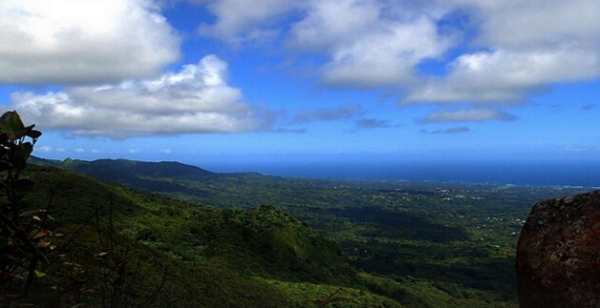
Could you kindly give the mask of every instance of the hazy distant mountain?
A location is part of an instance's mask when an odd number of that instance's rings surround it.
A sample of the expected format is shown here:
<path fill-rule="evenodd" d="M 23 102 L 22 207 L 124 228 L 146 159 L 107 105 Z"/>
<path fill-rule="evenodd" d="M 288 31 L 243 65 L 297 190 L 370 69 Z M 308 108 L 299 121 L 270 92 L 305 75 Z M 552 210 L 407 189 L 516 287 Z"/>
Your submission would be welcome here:
<path fill-rule="evenodd" d="M 62 162 L 62 167 L 107 180 L 114 180 L 134 178 L 155 177 L 165 177 L 181 179 L 197 180 L 201 180 L 217 176 L 217 174 L 208 171 L 197 167 L 176 162 L 147 162 L 119 159 L 118 160 L 106 159 L 92 161 L 76 160 L 68 159 Z"/>
<path fill-rule="evenodd" d="M 34 157 L 29 161 L 33 164 L 43 166 L 52 166 L 90 176 L 103 181 L 118 183 L 137 189 L 155 193 L 160 193 L 186 200 L 200 202 L 212 202 L 216 199 L 222 200 L 216 205 L 223 207 L 252 207 L 264 204 L 261 200 L 263 193 L 275 186 L 285 185 L 289 181 L 282 178 L 261 175 L 257 173 L 214 173 L 198 167 L 176 162 L 147 162 L 119 159 L 103 159 L 92 161 L 70 159 L 62 160 L 50 160 Z"/>
<path fill-rule="evenodd" d="M 185 187 L 182 183 L 192 181 L 201 181 L 218 180 L 221 176 L 217 174 L 197 167 L 176 162 L 147 162 L 119 159 L 115 160 L 111 159 L 103 159 L 92 161 L 69 159 L 63 161 L 55 160 L 48 160 L 36 157 L 29 161 L 33 164 L 45 166 L 52 166 L 73 171 L 93 177 L 104 181 L 113 182 L 137 188 L 154 192 L 171 193 L 191 193 L 189 188 Z"/>

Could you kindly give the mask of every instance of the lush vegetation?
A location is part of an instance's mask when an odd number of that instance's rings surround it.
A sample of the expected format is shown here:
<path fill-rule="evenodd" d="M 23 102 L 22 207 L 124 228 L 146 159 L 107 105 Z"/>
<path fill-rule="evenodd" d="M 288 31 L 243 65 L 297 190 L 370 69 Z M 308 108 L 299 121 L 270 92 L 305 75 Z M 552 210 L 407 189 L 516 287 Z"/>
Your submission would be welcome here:
<path fill-rule="evenodd" d="M 71 306 L 78 304 L 109 307 L 152 306 L 199 307 L 251 307 L 322 306 L 322 302 L 347 306 L 399 306 L 397 302 L 383 295 L 376 295 L 347 262 L 336 245 L 295 218 L 270 206 L 247 210 L 223 210 L 191 204 L 157 195 L 137 192 L 123 186 L 103 184 L 95 180 L 51 167 L 31 167 L 24 175 L 36 184 L 34 190 L 23 199 L 24 204 L 34 207 L 43 205 L 51 193 L 56 191 L 50 211 L 56 222 L 50 237 L 55 247 L 48 255 L 48 261 L 38 268 L 40 275 L 36 278 L 29 296 L 18 299 L 19 303 Z"/>
<path fill-rule="evenodd" d="M 104 160 L 92 162 L 69 160 L 63 162 L 38 160 L 36 164 L 56 166 L 143 190 L 157 192 L 191 204 L 155 196 L 150 197 L 119 187 L 153 214 L 123 215 L 121 234 L 181 262 L 208 268 L 226 268 L 282 297 L 288 306 L 323 305 L 332 299 L 344 302 L 346 306 L 378 306 L 403 305 L 413 307 L 506 307 L 516 306 L 516 290 L 514 274 L 515 240 L 531 205 L 541 199 L 580 192 L 578 188 L 558 187 L 527 187 L 430 183 L 353 183 L 280 178 L 251 174 L 216 174 L 198 168 L 177 163 L 145 163 L 122 160 Z M 322 233 L 328 240 L 324 239 L 309 226 Z"/>

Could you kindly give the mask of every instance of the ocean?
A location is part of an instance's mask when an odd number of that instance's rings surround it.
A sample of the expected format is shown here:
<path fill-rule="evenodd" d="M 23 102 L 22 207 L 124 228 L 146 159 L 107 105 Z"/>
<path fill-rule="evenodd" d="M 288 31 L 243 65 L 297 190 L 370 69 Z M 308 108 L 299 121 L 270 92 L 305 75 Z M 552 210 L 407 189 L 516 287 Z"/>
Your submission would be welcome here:
<path fill-rule="evenodd" d="M 257 172 L 269 175 L 321 179 L 369 181 L 427 181 L 469 183 L 505 184 L 545 186 L 549 185 L 566 186 L 600 187 L 600 162 L 535 162 L 531 161 L 509 162 L 442 162 L 435 162 L 345 162 L 277 163 L 263 163 L 212 166 L 213 170 L 223 172 Z"/>

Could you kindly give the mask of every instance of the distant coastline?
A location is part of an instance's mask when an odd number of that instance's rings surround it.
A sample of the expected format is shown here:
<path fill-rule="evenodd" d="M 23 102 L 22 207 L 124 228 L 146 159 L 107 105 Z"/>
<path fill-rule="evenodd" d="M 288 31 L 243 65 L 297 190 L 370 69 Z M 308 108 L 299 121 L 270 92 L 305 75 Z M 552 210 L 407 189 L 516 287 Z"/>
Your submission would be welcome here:
<path fill-rule="evenodd" d="M 423 162 L 411 163 L 318 163 L 283 163 L 269 164 L 265 163 L 247 164 L 216 165 L 194 164 L 199 166 L 221 172 L 234 172 L 249 171 L 278 176 L 338 180 L 375 181 L 425 181 L 482 184 L 509 185 L 542 186 L 565 186 L 595 188 L 600 188 L 600 162 L 457 162 L 447 163 L 441 162 L 427 163 Z"/>

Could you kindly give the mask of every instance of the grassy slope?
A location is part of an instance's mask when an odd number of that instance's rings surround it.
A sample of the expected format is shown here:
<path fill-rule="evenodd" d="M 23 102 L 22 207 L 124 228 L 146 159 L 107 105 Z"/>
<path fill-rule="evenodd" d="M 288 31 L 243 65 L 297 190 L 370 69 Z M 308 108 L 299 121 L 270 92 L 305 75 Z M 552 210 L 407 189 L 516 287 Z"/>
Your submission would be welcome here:
<path fill-rule="evenodd" d="M 346 263 L 336 246 L 297 220 L 271 207 L 263 207 L 252 210 L 221 210 L 197 206 L 155 195 L 139 193 L 121 186 L 103 184 L 92 179 L 50 167 L 33 167 L 28 174 L 36 183 L 36 190 L 27 197 L 26 202 L 32 206 L 43 206 L 53 194 L 52 212 L 57 224 L 57 233 L 65 234 L 53 239 L 57 247 L 51 258 L 53 266 L 42 269 L 46 276 L 41 278 L 32 301 L 63 304 L 79 302 L 98 303 L 101 298 L 110 297 L 111 284 L 119 275 L 118 263 L 128 259 L 126 273 L 120 283 L 131 296 L 123 296 L 123 302 L 145 300 L 143 304 L 153 306 L 260 307 L 313 306 L 335 293 L 335 302 L 345 307 L 400 307 L 396 301 L 369 292 L 353 270 Z"/>

